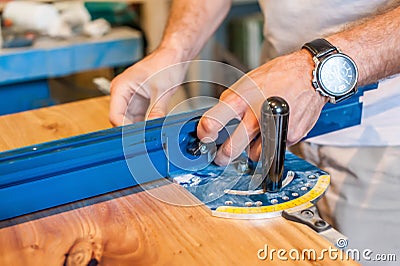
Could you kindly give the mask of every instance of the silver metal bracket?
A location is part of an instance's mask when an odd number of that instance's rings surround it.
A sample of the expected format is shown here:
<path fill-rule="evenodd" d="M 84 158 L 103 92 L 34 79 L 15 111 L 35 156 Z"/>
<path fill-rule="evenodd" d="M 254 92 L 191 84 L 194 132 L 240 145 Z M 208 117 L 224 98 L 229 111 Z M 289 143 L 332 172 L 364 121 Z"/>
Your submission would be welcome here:
<path fill-rule="evenodd" d="M 328 223 L 320 217 L 319 213 L 315 205 L 311 206 L 311 207 L 301 210 L 293 212 L 283 211 L 282 215 L 285 219 L 304 224 L 306 225 L 329 241 L 339 248 L 342 249 L 346 247 L 348 242 L 348 238 L 336 230 Z"/>

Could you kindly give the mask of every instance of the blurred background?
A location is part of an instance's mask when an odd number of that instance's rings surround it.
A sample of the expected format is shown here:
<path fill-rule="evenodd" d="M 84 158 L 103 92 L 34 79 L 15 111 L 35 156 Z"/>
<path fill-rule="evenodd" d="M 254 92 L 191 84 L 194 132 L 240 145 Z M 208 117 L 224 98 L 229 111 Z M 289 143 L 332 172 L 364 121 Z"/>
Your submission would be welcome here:
<path fill-rule="evenodd" d="M 160 41 L 168 16 L 170 0 L 129 0 L 127 1 L 0 1 L 1 19 L 0 80 L 0 115 L 2 115 L 94 97 L 102 96 L 109 93 L 109 81 L 128 67 L 156 48 Z M 261 51 L 263 20 L 257 0 L 234 0 L 232 9 L 224 22 L 204 48 L 197 59 L 214 60 L 230 64 L 245 72 L 259 65 L 259 59 Z M 217 97 L 224 88 L 219 88 L 214 85 L 199 83 L 190 83 L 173 98 L 176 103 L 186 98 L 200 95 Z M 189 69 L 188 75 L 194 79 L 199 75 L 212 78 L 215 73 L 209 73 L 210 69 L 194 67 Z"/>

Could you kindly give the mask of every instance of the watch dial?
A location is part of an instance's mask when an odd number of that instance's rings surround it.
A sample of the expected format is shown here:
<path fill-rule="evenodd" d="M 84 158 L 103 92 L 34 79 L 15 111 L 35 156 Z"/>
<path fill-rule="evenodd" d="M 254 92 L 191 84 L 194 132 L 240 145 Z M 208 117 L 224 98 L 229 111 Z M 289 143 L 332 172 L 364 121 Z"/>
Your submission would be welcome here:
<path fill-rule="evenodd" d="M 319 67 L 320 68 L 319 75 L 319 80 L 323 88 L 330 94 L 338 96 L 346 94 L 350 90 L 354 87 L 357 81 L 357 72 L 356 67 L 353 61 L 348 57 L 342 54 L 335 54 L 323 61 Z"/>

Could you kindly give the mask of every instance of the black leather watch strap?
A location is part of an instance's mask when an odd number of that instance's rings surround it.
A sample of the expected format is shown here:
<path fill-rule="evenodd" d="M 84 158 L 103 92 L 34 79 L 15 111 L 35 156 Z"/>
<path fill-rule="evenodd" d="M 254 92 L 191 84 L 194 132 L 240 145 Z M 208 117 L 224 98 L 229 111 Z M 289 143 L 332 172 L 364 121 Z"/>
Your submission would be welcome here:
<path fill-rule="evenodd" d="M 349 98 L 354 95 L 357 91 L 357 89 L 355 89 L 346 94 L 342 96 L 335 96 L 335 103 L 338 103 L 348 98 Z"/>
<path fill-rule="evenodd" d="M 320 39 L 316 39 L 303 45 L 302 49 L 303 48 L 304 48 L 311 52 L 312 55 L 317 57 L 318 58 L 324 57 L 326 55 L 337 50 L 338 49 L 326 40 L 321 38 Z"/>

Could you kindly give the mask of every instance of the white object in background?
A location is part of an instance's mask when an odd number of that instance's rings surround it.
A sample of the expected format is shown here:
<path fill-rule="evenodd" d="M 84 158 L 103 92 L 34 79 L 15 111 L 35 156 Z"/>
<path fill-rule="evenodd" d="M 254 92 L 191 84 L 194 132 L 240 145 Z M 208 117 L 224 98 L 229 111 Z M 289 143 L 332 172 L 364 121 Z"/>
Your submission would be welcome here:
<path fill-rule="evenodd" d="M 111 81 L 104 77 L 98 77 L 93 79 L 93 83 L 97 86 L 98 90 L 105 94 L 105 95 L 109 95 L 110 93 Z"/>
<path fill-rule="evenodd" d="M 35 2 L 29 1 L 13 1 L 6 4 L 3 11 L 3 19 L 10 19 L 14 25 L 27 30 L 33 30 L 38 31 L 44 34 L 57 37 L 67 37 L 72 35 L 71 29 L 61 18 L 59 13 L 57 9 L 54 5 Z"/>
<path fill-rule="evenodd" d="M 52 4 L 47 4 L 30 1 L 13 1 L 6 4 L 3 11 L 3 17 L 12 21 L 17 26 L 26 30 L 34 30 L 52 37 L 60 37 L 67 38 L 73 36 L 73 29 L 82 29 L 83 33 L 92 37 L 100 37 L 106 34 L 110 30 L 111 26 L 105 19 L 98 19 L 92 22 L 90 15 L 83 2 L 79 1 L 63 1 Z"/>
<path fill-rule="evenodd" d="M 104 35 L 110 31 L 111 27 L 110 23 L 104 19 L 100 18 L 93 21 L 91 21 L 85 24 L 83 28 L 83 32 L 87 35 L 91 37 L 100 37 Z"/>
<path fill-rule="evenodd" d="M 61 1 L 59 2 L 54 2 L 53 4 L 59 12 L 62 19 L 65 22 L 72 28 L 77 27 L 81 27 L 87 23 L 91 21 L 91 17 L 88 11 L 84 5 L 84 1 Z"/>

